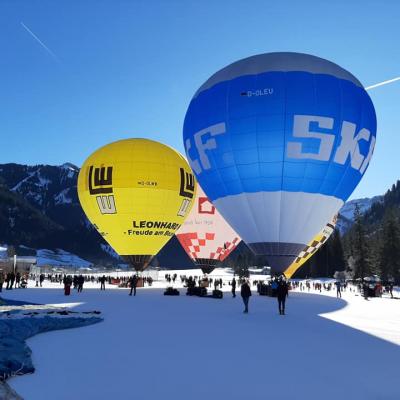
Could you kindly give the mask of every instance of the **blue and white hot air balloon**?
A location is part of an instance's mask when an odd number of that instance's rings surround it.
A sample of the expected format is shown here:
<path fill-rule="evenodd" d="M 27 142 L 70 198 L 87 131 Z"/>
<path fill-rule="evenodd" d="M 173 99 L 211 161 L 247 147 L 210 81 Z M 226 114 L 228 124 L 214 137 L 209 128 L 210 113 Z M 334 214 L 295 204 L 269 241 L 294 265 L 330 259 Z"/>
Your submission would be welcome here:
<path fill-rule="evenodd" d="M 305 246 L 338 211 L 353 191 L 366 171 L 374 150 L 376 134 L 376 116 L 372 101 L 360 82 L 350 73 L 332 62 L 311 55 L 295 53 L 270 53 L 250 57 L 234 63 L 219 71 L 201 86 L 191 101 L 184 121 L 184 142 L 187 156 L 201 186 L 218 210 L 256 254 L 265 255 L 275 272 L 283 272 Z"/>

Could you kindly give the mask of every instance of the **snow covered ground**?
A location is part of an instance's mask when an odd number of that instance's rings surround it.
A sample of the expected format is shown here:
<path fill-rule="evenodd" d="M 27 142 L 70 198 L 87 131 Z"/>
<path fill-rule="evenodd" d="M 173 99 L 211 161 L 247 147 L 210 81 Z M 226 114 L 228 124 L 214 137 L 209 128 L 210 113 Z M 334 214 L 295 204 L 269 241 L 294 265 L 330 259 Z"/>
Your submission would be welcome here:
<path fill-rule="evenodd" d="M 164 281 L 153 288 L 138 289 L 137 297 L 129 297 L 127 289 L 111 289 L 101 292 L 96 284 L 92 290 L 87 283 L 82 294 L 74 292 L 68 299 L 64 296 L 59 284 L 44 283 L 46 287 L 7 291 L 4 297 L 40 303 L 74 303 L 74 310 L 100 310 L 104 319 L 102 323 L 87 327 L 38 335 L 27 341 L 33 352 L 33 362 L 37 369 L 35 374 L 10 379 L 11 386 L 27 400 L 104 399 L 219 399 L 347 399 L 400 400 L 399 372 L 400 368 L 400 300 L 385 298 L 365 300 L 351 292 L 344 293 L 342 299 L 336 299 L 333 292 L 318 294 L 314 292 L 291 292 L 287 304 L 287 316 L 279 316 L 275 298 L 257 296 L 254 289 L 250 304 L 250 314 L 244 314 L 240 295 L 233 299 L 228 291 L 222 300 L 184 296 L 184 289 L 179 297 L 165 297 L 160 286 L 166 286 Z"/>

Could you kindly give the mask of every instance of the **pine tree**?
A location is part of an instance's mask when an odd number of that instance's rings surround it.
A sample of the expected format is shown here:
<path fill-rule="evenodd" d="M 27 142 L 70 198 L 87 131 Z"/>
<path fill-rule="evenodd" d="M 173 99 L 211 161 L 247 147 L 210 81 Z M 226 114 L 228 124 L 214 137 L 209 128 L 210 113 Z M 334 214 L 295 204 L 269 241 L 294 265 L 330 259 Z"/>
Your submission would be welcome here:
<path fill-rule="evenodd" d="M 239 276 L 240 279 L 245 277 L 249 277 L 249 266 L 248 261 L 249 263 L 249 258 L 247 254 L 240 254 L 237 258 L 236 262 L 234 266 L 234 273 Z"/>
<path fill-rule="evenodd" d="M 357 204 L 354 213 L 354 231 L 352 237 L 352 254 L 354 258 L 355 278 L 360 278 L 362 279 L 367 276 L 370 275 L 371 269 L 370 265 L 369 250 L 365 228 L 362 219 L 362 215 Z"/>
<path fill-rule="evenodd" d="M 336 228 L 326 244 L 329 246 L 329 259 L 330 259 L 328 272 L 328 276 L 333 276 L 336 271 L 343 271 L 347 269 L 341 237 L 339 232 Z"/>
<path fill-rule="evenodd" d="M 381 244 L 379 254 L 379 263 L 382 281 L 386 281 L 394 278 L 398 283 L 400 279 L 400 233 L 399 222 L 394 213 L 393 210 L 388 210 L 385 216 L 383 226 L 383 230 L 381 238 Z"/>
<path fill-rule="evenodd" d="M 306 262 L 302 268 L 308 268 L 306 276 L 312 278 L 323 277 L 328 276 L 329 272 L 330 261 L 329 256 L 329 251 L 327 243 L 326 243 L 320 247 L 317 252 L 312 255 L 310 259 Z"/>

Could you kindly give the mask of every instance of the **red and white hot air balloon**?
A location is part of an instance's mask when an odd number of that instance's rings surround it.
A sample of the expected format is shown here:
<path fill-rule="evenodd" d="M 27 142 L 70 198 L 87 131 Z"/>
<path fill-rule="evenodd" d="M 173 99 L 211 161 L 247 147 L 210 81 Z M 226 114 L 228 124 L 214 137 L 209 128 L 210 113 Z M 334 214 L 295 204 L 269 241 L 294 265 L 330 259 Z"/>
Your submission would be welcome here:
<path fill-rule="evenodd" d="M 217 264 L 227 258 L 230 253 L 237 247 L 241 240 L 239 236 L 224 219 L 209 200 L 199 185 L 198 186 L 195 202 L 191 211 L 185 221 L 176 233 L 177 238 L 184 249 L 193 262 L 205 273 L 211 273 Z"/>

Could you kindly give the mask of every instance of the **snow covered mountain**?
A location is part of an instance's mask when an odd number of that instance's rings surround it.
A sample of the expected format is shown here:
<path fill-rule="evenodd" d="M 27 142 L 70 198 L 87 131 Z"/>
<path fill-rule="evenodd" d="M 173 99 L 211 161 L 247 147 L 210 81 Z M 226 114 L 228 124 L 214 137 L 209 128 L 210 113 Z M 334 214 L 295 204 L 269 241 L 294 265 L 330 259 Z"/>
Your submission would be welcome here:
<path fill-rule="evenodd" d="M 376 196 L 372 198 L 355 199 L 345 203 L 339 212 L 338 220 L 336 226 L 339 230 L 342 235 L 346 233 L 354 223 L 354 214 L 356 206 L 358 205 L 361 214 L 364 214 L 371 209 L 372 205 L 379 202 L 382 202 L 384 196 Z"/>
<path fill-rule="evenodd" d="M 120 258 L 114 251 L 94 229 L 83 212 L 79 203 L 77 192 L 77 180 L 79 172 L 79 168 L 72 164 L 66 163 L 60 166 L 39 165 L 33 166 L 14 164 L 0 164 L 0 242 L 15 246 L 19 255 L 34 255 L 37 249 L 37 256 L 52 265 L 60 261 L 82 265 L 89 262 L 105 265 L 117 264 L 121 262 Z M 188 268 L 193 267 L 192 263 L 177 240 L 171 240 L 156 261 L 157 265 Z"/>
<path fill-rule="evenodd" d="M 56 205 L 77 202 L 76 182 L 79 171 L 78 167 L 68 163 L 59 167 L 43 165 L 33 166 L 27 166 L 15 164 L 6 164 L 0 165 L 0 175 L 4 183 L 11 191 L 19 194 L 27 200 L 31 204 L 44 211 L 47 211 L 49 207 L 53 207 Z"/>
<path fill-rule="evenodd" d="M 80 206 L 77 194 L 77 180 L 79 168 L 69 163 L 58 166 L 41 165 L 31 166 L 12 164 L 0 164 L 0 243 L 7 243 L 16 246 L 25 246 L 35 249 L 59 249 L 79 256 L 92 262 L 113 262 L 117 261 L 108 250 L 100 245 L 108 246 L 87 220 Z"/>

